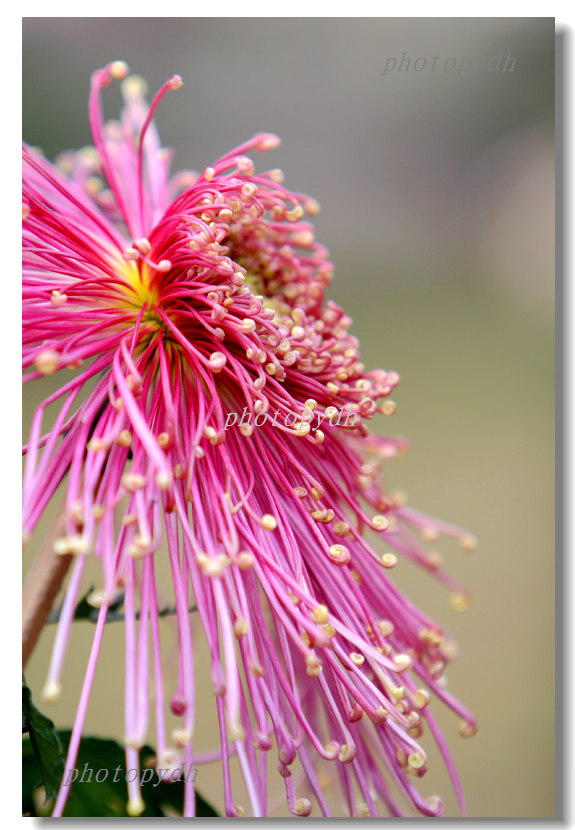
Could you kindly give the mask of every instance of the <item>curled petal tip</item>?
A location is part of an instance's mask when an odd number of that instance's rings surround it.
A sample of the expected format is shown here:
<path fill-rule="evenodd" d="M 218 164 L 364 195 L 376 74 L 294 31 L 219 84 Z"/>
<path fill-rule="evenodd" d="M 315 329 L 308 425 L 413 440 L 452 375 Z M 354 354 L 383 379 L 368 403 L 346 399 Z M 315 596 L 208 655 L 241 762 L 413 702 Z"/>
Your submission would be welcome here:
<path fill-rule="evenodd" d="M 124 79 L 128 75 L 129 71 L 129 66 L 125 61 L 121 60 L 117 60 L 109 64 L 109 70 L 110 74 L 114 79 L 119 80 Z"/>

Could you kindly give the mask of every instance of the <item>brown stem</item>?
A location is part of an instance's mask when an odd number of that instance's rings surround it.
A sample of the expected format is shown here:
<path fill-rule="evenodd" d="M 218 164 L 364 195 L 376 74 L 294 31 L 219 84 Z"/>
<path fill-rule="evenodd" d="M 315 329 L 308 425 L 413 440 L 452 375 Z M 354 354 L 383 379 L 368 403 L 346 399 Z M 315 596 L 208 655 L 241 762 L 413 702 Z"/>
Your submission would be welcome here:
<path fill-rule="evenodd" d="M 37 642 L 42 629 L 51 610 L 55 598 L 59 591 L 65 575 L 72 560 L 73 555 L 57 555 L 53 550 L 54 543 L 59 534 L 62 516 L 60 514 L 54 523 L 32 565 L 26 577 L 23 589 L 22 610 L 22 662 L 24 668 Z"/>

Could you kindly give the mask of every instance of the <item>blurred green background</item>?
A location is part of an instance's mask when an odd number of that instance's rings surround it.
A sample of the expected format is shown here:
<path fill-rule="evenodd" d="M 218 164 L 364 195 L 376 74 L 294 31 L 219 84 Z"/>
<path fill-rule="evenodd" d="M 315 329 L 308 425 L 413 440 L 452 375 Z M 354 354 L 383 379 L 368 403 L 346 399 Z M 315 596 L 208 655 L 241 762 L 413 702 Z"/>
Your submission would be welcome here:
<path fill-rule="evenodd" d="M 440 547 L 449 569 L 469 587 L 473 603 L 464 616 L 450 611 L 444 589 L 402 564 L 394 573 L 404 590 L 456 636 L 463 654 L 449 673 L 450 689 L 478 715 L 479 732 L 470 742 L 458 738 L 453 716 L 440 717 L 464 782 L 471 817 L 554 815 L 554 85 L 554 24 L 552 19 L 283 19 L 25 18 L 23 56 L 24 138 L 50 156 L 89 143 L 87 97 L 90 72 L 112 59 L 123 58 L 156 89 L 176 71 L 184 77 L 184 87 L 162 102 L 157 117 L 164 143 L 177 149 L 175 166 L 201 169 L 257 131 L 276 131 L 284 142 L 271 156 L 256 159 L 259 168 L 282 167 L 288 187 L 312 194 L 323 206 L 316 222 L 319 240 L 328 246 L 337 269 L 330 296 L 350 312 L 366 365 L 399 370 L 398 413 L 378 426 L 408 435 L 412 450 L 387 467 L 388 486 L 406 490 L 413 506 L 464 526 L 479 537 L 480 548 L 469 556 L 448 543 Z M 106 637 L 86 731 L 122 737 L 123 649 L 120 627 Z M 93 629 L 84 622 L 73 634 L 61 701 L 48 712 L 60 727 L 70 727 Z M 45 631 L 27 670 L 27 679 L 38 700 L 55 631 Z M 215 746 L 212 693 L 199 697 L 197 746 Z M 443 772 L 431 768 L 421 791 L 446 794 L 446 815 L 457 815 Z M 203 767 L 198 776 L 198 789 L 221 805 L 219 774 L 215 767 Z M 27 387 L 24 399 L 24 434 L 42 390 Z M 387 58 L 410 58 L 409 69 L 384 73 Z M 112 88 L 106 96 L 106 115 L 115 117 L 120 95 Z M 174 625 L 166 624 L 166 644 L 175 668 Z M 512 70 L 502 71 L 508 54 L 517 59 Z M 412 70 L 417 58 L 428 59 L 423 70 Z M 200 647 L 197 660 L 201 676 L 205 660 Z"/>

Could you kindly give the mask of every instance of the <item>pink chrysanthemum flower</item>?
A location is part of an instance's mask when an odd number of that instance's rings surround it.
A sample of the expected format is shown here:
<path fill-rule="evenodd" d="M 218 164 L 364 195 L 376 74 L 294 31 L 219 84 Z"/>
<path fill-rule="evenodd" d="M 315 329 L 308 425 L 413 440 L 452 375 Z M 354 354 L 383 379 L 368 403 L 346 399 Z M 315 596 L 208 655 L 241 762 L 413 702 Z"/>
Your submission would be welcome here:
<path fill-rule="evenodd" d="M 435 695 L 460 716 L 464 735 L 474 732 L 474 718 L 446 689 L 441 675 L 455 650 L 440 628 L 396 590 L 389 574 L 399 555 L 415 561 L 450 587 L 461 604 L 466 597 L 412 531 L 449 534 L 471 546 L 465 532 L 422 515 L 386 493 L 378 482 L 379 461 L 394 457 L 402 440 L 368 434 L 367 423 L 375 413 L 392 414 L 396 405 L 388 398 L 400 379 L 395 371 L 366 371 L 342 309 L 323 298 L 333 270 L 304 215 L 318 211 L 314 200 L 283 188 L 281 170 L 258 174 L 246 152 L 270 150 L 279 144 L 275 135 L 259 134 L 197 175 L 186 172 L 169 178 L 170 153 L 161 146 L 151 117 L 164 93 L 182 84 L 178 75 L 167 81 L 147 108 L 140 79 L 128 76 L 123 82 L 124 108 L 119 122 L 103 123 L 100 90 L 129 71 L 122 61 L 94 73 L 89 110 L 95 148 L 63 155 L 58 169 L 32 149 L 24 148 L 24 380 L 76 370 L 36 411 L 26 451 L 24 482 L 24 533 L 31 533 L 64 479 L 66 496 L 63 526 L 54 551 L 74 558 L 44 693 L 45 700 L 58 696 L 67 643 L 88 554 L 101 561 L 101 588 L 91 598 L 100 611 L 65 768 L 74 767 L 109 606 L 123 593 L 125 610 L 125 736 L 127 768 L 134 768 L 148 734 L 152 691 L 158 766 L 171 757 L 194 764 L 194 655 L 189 606 L 195 604 L 211 653 L 210 671 L 219 721 L 226 815 L 242 814 L 232 795 L 229 758 L 236 755 L 247 787 L 252 815 L 268 812 L 267 753 L 274 751 L 291 813 L 331 815 L 325 786 L 333 778 L 350 815 L 440 815 L 440 797 L 422 797 L 414 783 L 427 771 L 426 751 L 418 739 L 429 730 L 443 755 L 463 811 L 463 798 L 453 762 L 428 705 Z M 179 675 L 163 677 L 155 572 L 171 569 L 179 635 Z M 380 535 L 389 552 L 377 555 L 362 537 L 369 527 Z M 143 808 L 137 778 L 129 787 L 129 812 L 136 816 Z M 45 408 L 59 401 L 61 407 L 48 434 L 41 434 Z M 182 726 L 168 736 L 164 710 L 167 697 Z M 184 816 L 194 815 L 194 781 L 185 782 Z M 53 815 L 61 815 L 69 788 L 61 787 Z M 230 413 L 245 415 L 232 429 Z"/>

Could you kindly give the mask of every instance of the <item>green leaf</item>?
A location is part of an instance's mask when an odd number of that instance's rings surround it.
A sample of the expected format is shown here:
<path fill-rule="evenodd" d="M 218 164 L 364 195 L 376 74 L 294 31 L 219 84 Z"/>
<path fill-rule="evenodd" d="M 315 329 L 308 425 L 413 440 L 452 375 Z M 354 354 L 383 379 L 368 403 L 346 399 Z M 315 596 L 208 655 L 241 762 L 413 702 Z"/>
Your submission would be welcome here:
<path fill-rule="evenodd" d="M 34 801 L 34 792 L 37 787 L 42 786 L 42 781 L 39 764 L 34 753 L 30 739 L 27 736 L 23 741 L 22 774 L 22 815 L 27 816 L 36 815 Z"/>
<path fill-rule="evenodd" d="M 63 817 L 128 817 L 127 806 L 126 760 L 124 749 L 116 741 L 92 737 L 85 737 L 81 740 L 78 756 L 74 770 L 67 770 L 65 780 L 69 779 L 70 790 Z M 142 817 L 162 817 L 182 814 L 184 798 L 184 780 L 171 783 L 159 782 L 153 761 L 156 752 L 150 747 L 145 745 L 140 752 L 140 769 L 138 782 L 142 781 L 142 786 L 138 788 L 145 805 Z M 33 815 L 49 815 L 53 805 L 49 805 L 39 813 L 35 813 L 28 779 L 23 797 L 23 809 Z M 196 813 L 198 817 L 217 817 L 218 815 L 209 803 L 196 793 Z M 67 746 L 71 735 L 70 731 L 60 731 L 59 735 L 63 744 Z M 153 769 L 153 774 L 142 775 L 143 769 Z M 185 767 L 184 773 L 192 777 L 194 772 Z"/>
<path fill-rule="evenodd" d="M 88 621 L 93 623 L 97 622 L 99 615 L 99 608 L 93 606 L 88 602 L 88 598 L 95 588 L 92 586 L 80 600 L 76 606 L 73 617 L 74 621 Z M 124 596 L 122 593 L 114 602 L 110 603 L 105 622 L 109 623 L 124 620 L 125 616 L 120 609 L 123 607 L 124 600 Z M 54 624 L 58 622 L 61 614 L 62 607 L 58 607 L 48 616 L 47 623 Z M 167 607 L 158 611 L 158 617 L 172 616 L 177 613 L 176 607 Z M 193 605 L 187 610 L 191 613 L 197 610 L 197 606 Z M 139 620 L 140 614 L 139 610 L 135 614 L 135 618 Z"/>
<path fill-rule="evenodd" d="M 93 606 L 88 602 L 88 598 L 94 589 L 93 584 L 83 597 L 79 601 L 75 609 L 73 619 L 76 621 L 81 620 L 85 620 L 96 623 L 99 615 L 99 609 Z M 51 613 L 48 618 L 47 623 L 51 624 L 59 622 L 62 607 L 60 606 Z M 123 593 L 115 603 L 110 604 L 110 610 L 112 611 L 121 606 L 123 602 Z"/>
<path fill-rule="evenodd" d="M 29 732 L 29 741 L 37 766 L 34 773 L 46 790 L 46 798 L 55 797 L 61 782 L 64 766 L 64 758 L 58 735 L 51 720 L 46 717 L 34 706 L 30 689 L 23 683 L 22 688 L 22 699 L 23 731 Z"/>

